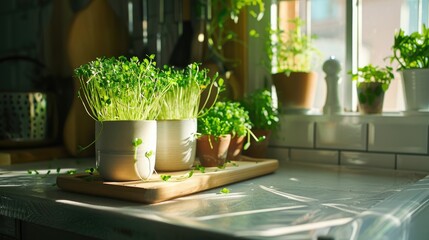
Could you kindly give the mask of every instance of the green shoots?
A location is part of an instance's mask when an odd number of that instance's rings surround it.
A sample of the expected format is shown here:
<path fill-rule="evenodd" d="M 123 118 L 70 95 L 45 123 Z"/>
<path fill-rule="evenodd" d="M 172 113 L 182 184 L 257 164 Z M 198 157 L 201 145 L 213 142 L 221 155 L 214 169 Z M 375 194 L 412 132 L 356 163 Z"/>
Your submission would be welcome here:
<path fill-rule="evenodd" d="M 75 69 L 75 76 L 79 79 L 81 86 L 78 91 L 78 95 L 87 113 L 96 121 L 133 120 L 153 120 L 157 118 L 160 110 L 160 102 L 169 86 L 157 80 L 158 70 L 154 61 L 154 54 L 141 61 L 136 57 L 128 59 L 122 56 L 118 58 L 99 58 Z"/>
<path fill-rule="evenodd" d="M 195 118 L 199 115 L 199 110 L 201 93 L 207 88 L 212 89 L 215 83 L 218 84 L 222 84 L 223 80 L 219 79 L 216 83 L 217 75 L 211 79 L 208 75 L 208 69 L 200 69 L 199 64 L 195 63 L 192 63 L 182 70 L 176 69 L 172 67 L 166 66 L 159 72 L 158 80 L 164 83 L 161 85 L 167 85 L 170 87 L 161 101 L 161 110 L 157 120 L 167 120 L 190 119 Z"/>
<path fill-rule="evenodd" d="M 394 43 L 392 47 L 393 52 L 393 56 L 390 57 L 390 62 L 396 61 L 399 65 L 399 70 L 407 69 L 420 68 L 429 68 L 429 30 L 423 23 L 421 33 L 417 32 L 414 32 L 408 35 L 401 29 L 394 36 Z"/>

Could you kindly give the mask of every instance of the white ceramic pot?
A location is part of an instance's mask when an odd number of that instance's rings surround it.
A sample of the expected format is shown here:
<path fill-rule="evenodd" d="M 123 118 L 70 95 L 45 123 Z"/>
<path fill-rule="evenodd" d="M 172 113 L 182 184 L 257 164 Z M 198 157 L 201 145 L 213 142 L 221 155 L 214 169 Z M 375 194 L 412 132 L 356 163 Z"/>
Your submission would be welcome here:
<path fill-rule="evenodd" d="M 402 78 L 404 99 L 405 103 L 405 110 L 408 112 L 421 112 L 421 111 L 425 112 L 429 111 L 429 69 L 406 69 L 401 72 Z"/>
<path fill-rule="evenodd" d="M 96 122 L 96 162 L 97 168 L 102 178 L 109 181 L 130 181 L 150 178 L 154 170 L 155 164 L 157 137 L 157 122 L 154 120 L 142 120 L 138 121 L 112 121 Z M 142 143 L 136 147 L 132 144 L 135 139 L 141 139 Z"/>
<path fill-rule="evenodd" d="M 195 135 L 197 131 L 197 118 L 192 119 L 182 120 L 158 120 L 156 163 L 155 168 L 158 171 L 175 171 L 186 170 L 192 168 L 195 159 L 196 147 L 196 139 Z"/>

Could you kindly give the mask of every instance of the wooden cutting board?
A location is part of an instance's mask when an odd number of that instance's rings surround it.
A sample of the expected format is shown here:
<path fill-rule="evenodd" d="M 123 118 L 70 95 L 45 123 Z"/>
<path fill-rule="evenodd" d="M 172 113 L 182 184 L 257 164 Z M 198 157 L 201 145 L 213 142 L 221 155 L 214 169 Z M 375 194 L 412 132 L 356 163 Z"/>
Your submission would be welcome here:
<path fill-rule="evenodd" d="M 231 161 L 223 170 L 216 167 L 205 168 L 205 173 L 195 170 L 193 174 L 189 179 L 185 177 L 190 171 L 172 172 L 154 174 L 149 180 L 143 181 L 119 182 L 104 182 L 99 176 L 86 174 L 66 175 L 61 175 L 57 177 L 57 186 L 62 189 L 68 191 L 92 195 L 114 198 L 144 203 L 156 203 L 202 191 L 260 176 L 274 172 L 278 167 L 278 160 L 272 159 L 260 159 L 244 157 L 242 161 Z M 163 181 L 159 175 L 166 174 L 173 176 L 167 181 Z"/>

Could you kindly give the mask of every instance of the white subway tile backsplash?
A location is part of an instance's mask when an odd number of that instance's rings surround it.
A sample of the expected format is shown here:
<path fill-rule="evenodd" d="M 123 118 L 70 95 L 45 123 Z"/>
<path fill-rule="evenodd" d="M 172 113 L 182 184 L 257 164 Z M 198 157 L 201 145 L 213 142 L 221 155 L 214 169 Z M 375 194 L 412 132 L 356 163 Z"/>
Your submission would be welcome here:
<path fill-rule="evenodd" d="M 331 164 L 338 164 L 338 151 L 324 150 L 302 149 L 291 149 L 290 156 L 291 161 L 308 162 L 316 163 Z"/>
<path fill-rule="evenodd" d="M 409 155 L 405 155 L 399 154 L 397 157 L 397 169 L 400 170 L 407 170 L 422 171 L 429 172 L 429 156 Z"/>
<path fill-rule="evenodd" d="M 268 157 L 276 159 L 280 161 L 288 161 L 289 159 L 289 150 L 288 148 L 276 147 L 269 147 L 267 153 Z"/>
<path fill-rule="evenodd" d="M 367 140 L 367 123 L 344 123 L 336 121 L 330 121 L 328 122 L 320 122 L 316 123 L 316 148 L 342 149 L 351 150 L 366 150 Z"/>
<path fill-rule="evenodd" d="M 340 153 L 340 165 L 349 165 L 367 167 L 373 167 L 384 168 L 395 169 L 395 154 L 381 153 L 358 152 L 351 152 L 345 151 Z"/>
<path fill-rule="evenodd" d="M 300 147 L 313 148 L 314 144 L 314 121 L 286 121 L 281 118 L 280 128 L 277 133 L 275 131 L 272 136 L 271 145 L 275 146 Z"/>
<path fill-rule="evenodd" d="M 395 124 L 383 123 L 369 123 L 368 138 L 368 150 L 371 151 L 387 152 L 406 153 L 411 153 L 424 154 L 428 153 L 428 124 Z"/>

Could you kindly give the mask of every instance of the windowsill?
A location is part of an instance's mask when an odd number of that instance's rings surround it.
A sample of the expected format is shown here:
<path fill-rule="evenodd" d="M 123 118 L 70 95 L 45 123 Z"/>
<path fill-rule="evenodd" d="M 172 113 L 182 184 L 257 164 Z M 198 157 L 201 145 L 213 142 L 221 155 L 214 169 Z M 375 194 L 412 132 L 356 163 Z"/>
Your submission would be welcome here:
<path fill-rule="evenodd" d="M 335 120 L 341 121 L 347 119 L 353 119 L 358 122 L 362 123 L 375 122 L 380 122 L 387 121 L 386 123 L 394 122 L 395 123 L 407 123 L 412 124 L 425 123 L 429 123 L 429 112 L 384 112 L 380 114 L 363 114 L 356 112 L 346 112 L 339 114 L 324 114 L 319 111 L 313 111 L 307 114 L 289 113 L 281 113 L 280 116 L 282 118 L 307 121 L 317 120 L 321 121 L 328 120 L 330 121 Z"/>

